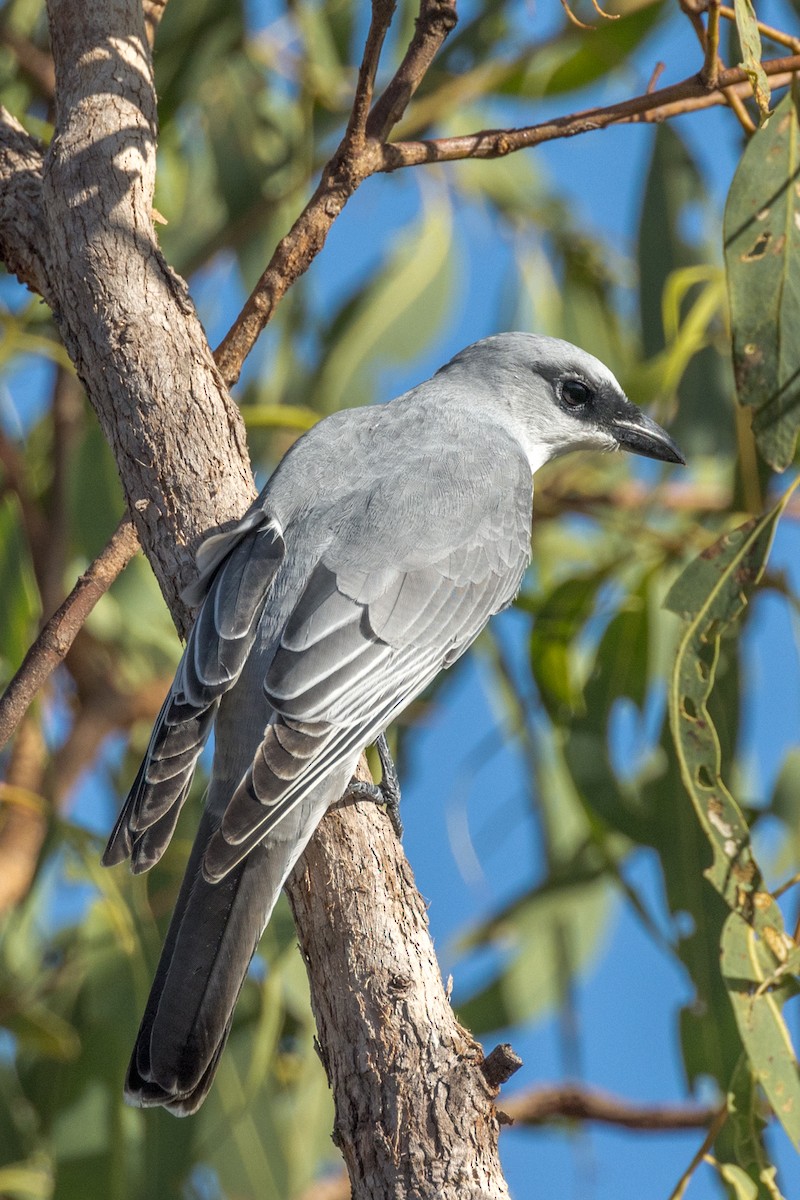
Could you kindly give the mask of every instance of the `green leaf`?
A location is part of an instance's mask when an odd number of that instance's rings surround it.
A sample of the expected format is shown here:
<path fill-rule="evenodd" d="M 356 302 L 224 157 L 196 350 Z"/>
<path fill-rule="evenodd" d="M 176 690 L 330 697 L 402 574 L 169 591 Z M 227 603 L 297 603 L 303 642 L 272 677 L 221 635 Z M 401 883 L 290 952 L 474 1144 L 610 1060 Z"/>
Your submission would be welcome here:
<path fill-rule="evenodd" d="M 607 879 L 600 877 L 589 882 L 570 886 L 552 887 L 546 884 L 518 903 L 503 919 L 492 922 L 493 935 L 508 947 L 509 956 L 497 977 L 476 995 L 457 1006 L 459 1020 L 478 1034 L 529 1020 L 542 1012 L 557 1006 L 565 991 L 565 982 L 595 957 L 602 946 L 602 933 L 611 913 L 611 891 Z"/>
<path fill-rule="evenodd" d="M 596 606 L 598 590 L 608 575 L 607 569 L 592 575 L 569 579 L 555 588 L 545 599 L 537 611 L 532 629 L 529 647 L 531 670 L 542 699 L 552 718 L 556 721 L 565 712 L 573 712 L 582 706 L 580 682 L 577 677 L 573 644 L 591 616 Z"/>
<path fill-rule="evenodd" d="M 304 433 L 320 420 L 320 415 L 311 409 L 300 406 L 277 403 L 273 404 L 260 404 L 243 406 L 241 410 L 247 429 L 271 428 L 296 430 Z"/>
<path fill-rule="evenodd" d="M 793 489 L 789 489 L 779 502 L 761 518 L 752 520 L 720 539 L 689 564 L 668 593 L 664 606 L 689 619 L 680 643 L 670 688 L 670 723 L 683 781 L 713 850 L 713 864 L 705 873 L 731 908 L 750 907 L 761 885 L 761 876 L 751 850 L 749 830 L 740 809 L 721 778 L 721 752 L 719 738 L 707 708 L 719 657 L 721 636 L 738 619 L 765 568 L 776 525 Z M 757 925 L 768 919 L 782 928 L 782 920 L 773 901 L 768 918 L 764 907 L 757 905 L 751 910 Z"/>
<path fill-rule="evenodd" d="M 797 186 L 800 173 L 800 129 L 795 92 L 784 97 L 767 123 L 751 138 L 734 177 L 725 209 L 724 240 L 731 315 L 734 366 L 739 403 L 754 408 L 753 429 L 761 455 L 776 470 L 784 470 L 793 459 L 800 420 L 800 193 Z"/>
<path fill-rule="evenodd" d="M 800 1072 L 789 1032 L 781 1011 L 785 1000 L 796 993 L 796 984 L 786 977 L 773 984 L 775 957 L 772 948 L 739 913 L 731 912 L 723 929 L 721 968 L 728 987 L 739 1030 L 756 1078 L 764 1090 L 776 1115 L 796 1148 L 800 1151 Z"/>
<path fill-rule="evenodd" d="M 590 30 L 579 30 L 571 26 L 567 32 L 570 42 L 578 42 L 578 47 L 558 67 L 550 77 L 544 90 L 546 95 L 555 95 L 584 88 L 621 66 L 664 15 L 667 6 L 658 0 L 649 0 L 615 20 L 602 20 Z"/>
<path fill-rule="evenodd" d="M 0 1168 L 0 1195 L 5 1200 L 48 1200 L 53 1194 L 54 1181 L 51 1167 L 47 1161 L 16 1163 Z"/>
<path fill-rule="evenodd" d="M 743 1054 L 732 1077 L 727 1096 L 728 1119 L 726 1132 L 731 1137 L 735 1163 L 720 1164 L 720 1175 L 733 1187 L 736 1197 L 751 1197 L 755 1200 L 783 1200 L 776 1181 L 776 1168 L 769 1163 L 762 1136 L 766 1125 L 763 1103 L 758 1090 L 758 1082 L 747 1054 Z"/>
<path fill-rule="evenodd" d="M 736 25 L 743 56 L 742 66 L 749 77 L 762 122 L 767 119 L 770 111 L 769 106 L 771 92 L 769 81 L 761 63 L 762 53 L 761 41 L 756 14 L 751 0 L 734 0 Z"/>
<path fill-rule="evenodd" d="M 360 296 L 344 326 L 336 331 L 336 341 L 313 388 L 325 397 L 326 410 L 331 411 L 358 403 L 364 388 L 364 373 L 379 353 L 382 364 L 399 362 L 419 354 L 434 335 L 448 312 L 453 276 L 452 212 L 443 192 L 423 193 L 425 203 L 421 219 L 399 238 L 390 260 L 373 285 Z"/>
<path fill-rule="evenodd" d="M 36 583 L 24 534 L 21 513 L 16 495 L 10 494 L 0 501 L 0 597 L 2 597 L 3 615 L 0 621 L 0 680 L 7 679 L 19 667 L 35 632 L 34 623 L 39 611 Z"/>

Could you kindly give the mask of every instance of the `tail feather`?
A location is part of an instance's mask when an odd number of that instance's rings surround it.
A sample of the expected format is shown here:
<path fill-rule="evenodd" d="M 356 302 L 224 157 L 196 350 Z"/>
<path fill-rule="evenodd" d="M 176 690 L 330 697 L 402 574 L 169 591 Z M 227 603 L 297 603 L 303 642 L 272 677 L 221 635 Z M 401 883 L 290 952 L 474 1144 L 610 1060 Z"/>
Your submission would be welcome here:
<path fill-rule="evenodd" d="M 209 1088 L 231 1026 L 232 1014 L 257 944 L 286 878 L 328 803 L 328 796 L 299 810 L 296 824 L 287 837 L 260 844 L 222 880 L 210 884 L 202 874 L 202 859 L 219 820 L 210 815 L 215 806 L 211 804 L 203 814 L 129 1065 L 125 1089 L 128 1101 L 142 1107 L 161 1105 L 182 1116 L 197 1111 Z"/>
<path fill-rule="evenodd" d="M 205 710 L 197 711 L 175 702 L 174 694 L 170 691 L 156 722 L 148 749 L 114 827 L 102 859 L 104 866 L 114 865 L 132 855 L 134 872 L 146 870 L 161 858 L 168 844 L 183 804 L 188 794 L 198 758 L 208 738 L 218 705 L 218 700 Z"/>

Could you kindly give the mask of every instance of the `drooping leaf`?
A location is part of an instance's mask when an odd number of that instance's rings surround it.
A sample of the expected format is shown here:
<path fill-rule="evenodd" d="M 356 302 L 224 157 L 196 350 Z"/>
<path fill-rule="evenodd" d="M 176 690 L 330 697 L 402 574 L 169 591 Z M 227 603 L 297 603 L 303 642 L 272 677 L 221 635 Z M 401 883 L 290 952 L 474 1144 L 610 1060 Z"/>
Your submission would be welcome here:
<path fill-rule="evenodd" d="M 800 1071 L 788 1027 L 782 1013 L 784 1002 L 800 990 L 792 975 L 776 975 L 774 948 L 738 912 L 732 912 L 726 921 L 721 942 L 721 968 L 727 984 L 740 1033 L 756 1079 L 764 1090 L 774 1111 L 796 1148 L 800 1151 Z"/>
<path fill-rule="evenodd" d="M 737 30 L 744 59 L 741 64 L 750 80 L 762 121 L 768 117 L 771 91 L 769 81 L 761 62 L 762 52 L 761 41 L 757 17 L 751 0 L 734 0 L 734 6 Z"/>
<path fill-rule="evenodd" d="M 764 1142 L 764 1132 L 767 1122 L 764 1105 L 758 1089 L 758 1078 L 747 1055 L 742 1055 L 732 1078 L 727 1095 L 728 1119 L 726 1133 L 731 1137 L 735 1163 L 720 1164 L 721 1176 L 735 1188 L 740 1188 L 736 1195 L 751 1195 L 754 1200 L 784 1200 L 778 1187 L 775 1168 L 769 1161 Z"/>
<path fill-rule="evenodd" d="M 740 808 L 721 779 L 721 747 L 707 707 L 714 682 L 722 635 L 739 617 L 764 570 L 778 519 L 789 500 L 789 492 L 760 519 L 753 519 L 716 542 L 688 565 L 667 595 L 665 607 L 689 619 L 678 652 L 670 688 L 670 720 L 683 781 L 713 850 L 713 863 L 706 875 L 734 910 L 760 888 L 760 874 L 752 854 L 749 831 Z"/>
<path fill-rule="evenodd" d="M 776 470 L 784 470 L 793 459 L 800 420 L 800 153 L 800 131 L 796 92 L 791 92 L 778 105 L 766 125 L 755 134 L 748 145 L 731 184 L 724 217 L 724 241 L 732 327 L 734 367 L 739 403 L 754 408 L 753 428 L 761 455 Z"/>

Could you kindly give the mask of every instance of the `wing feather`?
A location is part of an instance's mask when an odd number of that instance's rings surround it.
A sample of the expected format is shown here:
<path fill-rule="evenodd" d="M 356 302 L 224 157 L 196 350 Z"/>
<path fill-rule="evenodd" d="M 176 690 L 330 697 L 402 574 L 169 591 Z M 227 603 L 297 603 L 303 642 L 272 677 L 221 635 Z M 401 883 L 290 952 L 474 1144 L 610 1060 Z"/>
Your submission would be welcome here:
<path fill-rule="evenodd" d="M 286 549 L 278 523 L 263 509 L 251 510 L 233 530 L 211 537 L 212 548 L 198 552 L 202 585 L 207 594 L 190 636 L 173 684 L 154 727 L 147 752 L 109 840 L 103 861 L 110 865 L 132 854 L 134 870 L 146 870 L 163 854 L 189 790 L 196 763 L 211 730 L 221 696 L 236 682 L 255 638 L 257 625 Z"/>

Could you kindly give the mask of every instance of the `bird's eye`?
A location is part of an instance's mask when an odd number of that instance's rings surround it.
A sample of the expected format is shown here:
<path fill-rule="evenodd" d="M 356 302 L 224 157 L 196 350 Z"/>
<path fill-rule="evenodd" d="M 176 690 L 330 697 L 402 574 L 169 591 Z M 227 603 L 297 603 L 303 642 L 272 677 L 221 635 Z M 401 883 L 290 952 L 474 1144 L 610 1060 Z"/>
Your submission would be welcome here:
<path fill-rule="evenodd" d="M 567 406 L 575 408 L 588 404 L 592 400 L 594 393 L 590 387 L 578 379 L 568 379 L 563 382 L 561 386 L 561 395 L 564 402 Z"/>

